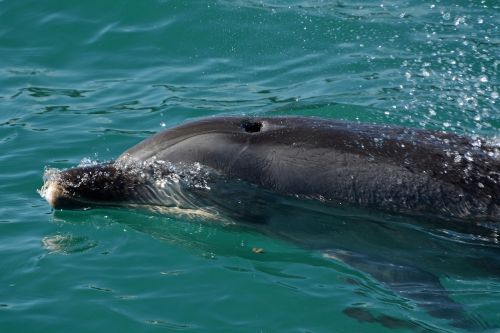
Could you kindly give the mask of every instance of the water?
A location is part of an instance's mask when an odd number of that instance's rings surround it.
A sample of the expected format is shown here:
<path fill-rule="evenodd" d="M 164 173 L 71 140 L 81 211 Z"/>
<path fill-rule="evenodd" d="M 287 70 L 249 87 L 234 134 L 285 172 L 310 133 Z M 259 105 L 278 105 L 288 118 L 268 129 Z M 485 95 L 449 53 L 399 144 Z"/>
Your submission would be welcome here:
<path fill-rule="evenodd" d="M 368 255 L 375 268 L 381 259 L 417 266 L 438 277 L 450 296 L 484 327 L 500 326 L 498 235 L 493 228 L 479 229 L 370 212 L 339 211 L 332 217 L 291 207 L 294 216 L 270 211 L 270 218 L 294 220 L 294 228 L 273 233 L 245 228 L 228 228 L 209 223 L 128 210 L 100 210 L 54 213 L 37 193 L 45 166 L 61 168 L 77 165 L 82 159 L 106 161 L 119 155 L 122 151 L 151 134 L 193 118 L 219 114 L 312 115 L 340 119 L 439 129 L 496 140 L 500 126 L 499 103 L 500 6 L 495 0 L 388 1 L 64 1 L 0 1 L 0 274 L 0 330 L 4 332 L 93 331 L 302 332 L 465 331 L 445 319 L 430 315 L 424 308 L 358 267 L 325 256 L 324 247 L 343 249 Z"/>

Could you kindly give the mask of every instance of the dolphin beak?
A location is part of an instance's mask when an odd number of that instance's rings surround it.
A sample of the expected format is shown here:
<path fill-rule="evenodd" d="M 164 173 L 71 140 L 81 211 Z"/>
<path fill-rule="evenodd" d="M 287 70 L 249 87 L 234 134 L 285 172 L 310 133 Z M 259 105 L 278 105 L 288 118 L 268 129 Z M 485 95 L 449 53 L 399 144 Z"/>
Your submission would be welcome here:
<path fill-rule="evenodd" d="M 42 187 L 37 192 L 48 202 L 50 206 L 56 209 L 61 205 L 59 203 L 64 191 L 63 190 L 59 183 L 60 179 L 60 170 L 54 169 L 45 169 L 43 177 L 44 183 Z"/>
<path fill-rule="evenodd" d="M 56 169 L 47 169 L 44 174 L 44 184 L 41 189 L 38 190 L 38 192 L 49 204 L 52 208 L 57 209 L 68 209 L 83 208 L 87 207 L 84 203 L 80 202 L 68 194 L 69 193 L 65 190 L 64 183 L 61 177 L 61 171 Z"/>
<path fill-rule="evenodd" d="M 41 196 L 46 199 L 50 206 L 54 208 L 58 208 L 58 203 L 59 199 L 62 195 L 62 190 L 58 183 L 54 181 L 47 181 L 44 185 L 40 191 Z"/>
<path fill-rule="evenodd" d="M 46 181 L 42 188 L 38 191 L 43 198 L 47 201 L 52 208 L 57 209 L 67 209 L 84 208 L 85 206 L 84 204 L 67 195 L 64 189 L 58 181 L 50 180 Z"/>

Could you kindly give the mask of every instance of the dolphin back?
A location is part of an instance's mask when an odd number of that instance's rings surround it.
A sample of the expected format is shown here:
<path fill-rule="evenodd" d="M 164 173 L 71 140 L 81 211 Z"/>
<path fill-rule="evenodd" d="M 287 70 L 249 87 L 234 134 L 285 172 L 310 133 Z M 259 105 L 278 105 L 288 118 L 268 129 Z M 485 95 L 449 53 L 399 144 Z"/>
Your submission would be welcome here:
<path fill-rule="evenodd" d="M 455 217 L 474 217 L 497 218 L 500 213 L 500 163 L 497 150 L 487 145 L 484 140 L 475 140 L 449 133 L 382 125 L 363 124 L 302 117 L 278 117 L 274 118 L 258 117 L 214 117 L 188 123 L 162 132 L 142 142 L 123 153 L 117 160 L 133 159 L 138 160 L 156 159 L 177 163 L 200 163 L 221 173 L 230 179 L 239 179 L 279 193 L 302 196 L 331 202 L 361 205 L 392 211 L 414 213 L 422 212 Z"/>

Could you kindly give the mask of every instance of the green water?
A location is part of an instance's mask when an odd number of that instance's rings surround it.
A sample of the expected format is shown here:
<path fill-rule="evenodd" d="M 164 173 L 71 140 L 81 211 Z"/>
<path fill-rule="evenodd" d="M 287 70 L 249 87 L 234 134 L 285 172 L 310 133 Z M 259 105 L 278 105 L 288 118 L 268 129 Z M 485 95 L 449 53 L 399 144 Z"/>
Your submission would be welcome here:
<path fill-rule="evenodd" d="M 41 186 L 44 167 L 66 168 L 86 160 L 108 161 L 150 134 L 194 118 L 218 114 L 305 115 L 439 129 L 497 140 L 500 124 L 499 101 L 500 9 L 497 0 L 375 1 L 149 1 L 1 1 L 0 6 L 0 332 L 169 332 L 308 332 L 461 331 L 445 319 L 432 316 L 414 301 L 396 293 L 368 273 L 324 256 L 313 244 L 324 244 L 391 260 L 411 262 L 439 277 L 450 296 L 487 327 L 500 326 L 499 233 L 493 228 L 486 234 L 465 228 L 450 228 L 407 218 L 347 211 L 326 221 L 328 232 L 309 233 L 309 247 L 252 230 L 228 228 L 203 222 L 127 210 L 100 210 L 54 213 L 36 191 Z M 362 321 L 346 314 L 345 308 L 366 309 L 374 318 L 389 317 L 405 322 L 392 328 L 383 320 Z M 315 217 L 306 213 L 288 217 L 311 225 Z M 264 253 L 253 253 L 252 248 L 264 248 Z"/>

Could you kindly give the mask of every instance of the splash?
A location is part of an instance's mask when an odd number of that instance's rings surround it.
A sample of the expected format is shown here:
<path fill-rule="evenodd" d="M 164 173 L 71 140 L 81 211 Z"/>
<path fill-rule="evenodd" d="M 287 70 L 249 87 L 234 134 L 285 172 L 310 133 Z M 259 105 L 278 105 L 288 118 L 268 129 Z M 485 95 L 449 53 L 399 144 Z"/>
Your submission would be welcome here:
<path fill-rule="evenodd" d="M 53 199 L 56 194 L 56 189 L 54 185 L 60 182 L 61 176 L 60 178 L 61 169 L 45 167 L 44 172 L 43 179 L 44 183 L 40 189 L 37 189 L 38 194 L 48 202 L 52 205 L 54 201 Z"/>
<path fill-rule="evenodd" d="M 101 163 L 96 163 L 90 160 L 84 160 L 78 167 L 66 169 L 46 168 L 44 174 L 44 184 L 38 192 L 54 209 L 66 209 L 70 208 L 85 209 L 98 206 L 123 206 L 143 208 L 157 211 L 174 210 L 174 215 L 207 216 L 217 217 L 219 213 L 207 206 L 207 203 L 199 200 L 201 193 L 210 191 L 212 183 L 218 173 L 198 163 L 171 163 L 153 158 L 143 161 L 127 158 L 121 158 L 120 160 Z"/>

